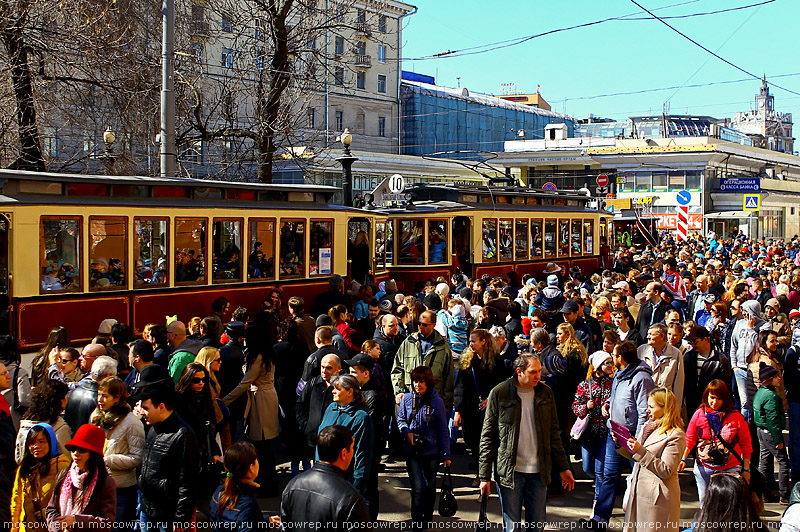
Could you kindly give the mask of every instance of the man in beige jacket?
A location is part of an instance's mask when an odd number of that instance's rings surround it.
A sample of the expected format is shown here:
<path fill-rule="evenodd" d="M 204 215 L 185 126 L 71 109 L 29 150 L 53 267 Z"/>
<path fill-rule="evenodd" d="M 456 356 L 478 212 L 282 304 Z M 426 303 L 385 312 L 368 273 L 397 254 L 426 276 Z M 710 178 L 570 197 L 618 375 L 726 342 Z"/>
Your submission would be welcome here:
<path fill-rule="evenodd" d="M 669 389 L 675 394 L 678 405 L 682 405 L 685 379 L 683 358 L 679 350 L 672 346 L 668 341 L 666 324 L 658 323 L 649 327 L 647 335 L 647 344 L 638 347 L 638 357 L 648 364 L 652 370 L 652 377 L 657 387 L 663 387 Z"/>

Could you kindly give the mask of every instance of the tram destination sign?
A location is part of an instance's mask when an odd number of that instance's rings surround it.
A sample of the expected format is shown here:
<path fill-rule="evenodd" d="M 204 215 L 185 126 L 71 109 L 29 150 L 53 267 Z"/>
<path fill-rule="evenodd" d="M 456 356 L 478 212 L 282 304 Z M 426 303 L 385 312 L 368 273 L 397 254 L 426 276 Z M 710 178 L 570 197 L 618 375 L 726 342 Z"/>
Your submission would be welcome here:
<path fill-rule="evenodd" d="M 721 191 L 726 192 L 760 192 L 760 178 L 756 177 L 752 178 L 738 178 L 720 178 L 717 188 Z"/>

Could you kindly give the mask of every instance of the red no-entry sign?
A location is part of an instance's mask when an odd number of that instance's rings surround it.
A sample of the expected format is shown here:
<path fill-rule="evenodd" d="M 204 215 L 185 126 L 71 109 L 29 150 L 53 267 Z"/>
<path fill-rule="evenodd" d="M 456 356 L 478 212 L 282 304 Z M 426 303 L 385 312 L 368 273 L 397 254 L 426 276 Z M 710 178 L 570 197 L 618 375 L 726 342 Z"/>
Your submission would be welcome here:
<path fill-rule="evenodd" d="M 606 187 L 609 183 L 609 178 L 607 174 L 599 174 L 596 179 L 596 182 L 597 186 L 602 187 Z"/>

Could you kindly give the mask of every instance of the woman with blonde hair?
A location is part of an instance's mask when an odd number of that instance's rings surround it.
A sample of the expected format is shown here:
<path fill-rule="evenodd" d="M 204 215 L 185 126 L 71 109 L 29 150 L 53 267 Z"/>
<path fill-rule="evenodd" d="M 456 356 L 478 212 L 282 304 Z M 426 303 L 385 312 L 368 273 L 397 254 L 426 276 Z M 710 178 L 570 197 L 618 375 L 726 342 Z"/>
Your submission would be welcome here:
<path fill-rule="evenodd" d="M 588 362 L 588 354 L 583 344 L 577 339 L 575 331 L 572 325 L 568 323 L 563 323 L 558 325 L 556 335 L 558 349 L 569 363 L 569 357 L 576 357 L 580 360 L 580 365 L 585 368 Z"/>
<path fill-rule="evenodd" d="M 680 407 L 675 396 L 669 389 L 657 388 L 648 393 L 648 421 L 642 429 L 641 437 L 642 443 L 632 436 L 626 441 L 616 441 L 632 454 L 632 458 L 636 462 L 625 498 L 625 528 L 631 530 L 648 527 L 653 523 L 660 523 L 666 531 L 679 531 L 681 490 L 678 477 L 679 466 L 686 447 L 686 435 L 683 429 Z"/>
<path fill-rule="evenodd" d="M 219 349 L 208 346 L 200 349 L 194 361 L 201 364 L 206 368 L 209 379 L 209 389 L 214 410 L 216 422 L 216 429 L 220 437 L 223 453 L 231 444 L 231 436 L 229 422 L 230 413 L 227 407 L 222 404 L 220 397 L 221 387 L 216 375 L 219 371 L 221 366 L 221 357 Z"/>
<path fill-rule="evenodd" d="M 609 325 L 611 322 L 611 304 L 609 299 L 604 296 L 599 296 L 594 302 L 592 309 L 592 315 L 603 324 L 604 327 Z"/>
<path fill-rule="evenodd" d="M 490 332 L 484 329 L 475 329 L 469 337 L 469 345 L 458 361 L 458 374 L 454 387 L 454 417 L 453 424 L 456 428 L 463 425 L 464 440 L 472 453 L 475 463 L 479 463 L 479 443 L 489 391 L 506 379 L 505 367 L 500 355 L 498 346 Z M 477 477 L 473 486 L 477 487 L 479 483 Z"/>

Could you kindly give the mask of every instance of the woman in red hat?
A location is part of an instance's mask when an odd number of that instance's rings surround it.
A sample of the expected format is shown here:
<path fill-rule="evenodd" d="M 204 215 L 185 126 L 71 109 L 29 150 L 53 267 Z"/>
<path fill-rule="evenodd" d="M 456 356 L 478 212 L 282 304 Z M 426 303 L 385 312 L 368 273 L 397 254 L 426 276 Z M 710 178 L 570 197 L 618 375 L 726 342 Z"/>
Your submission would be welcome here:
<path fill-rule="evenodd" d="M 115 521 L 116 507 L 116 484 L 112 477 L 107 473 L 103 458 L 104 452 L 105 432 L 96 425 L 84 424 L 77 430 L 75 435 L 65 446 L 71 452 L 72 463 L 68 470 L 59 475 L 46 514 L 47 525 L 50 532 L 56 532 L 62 529 L 111 529 Z"/>

